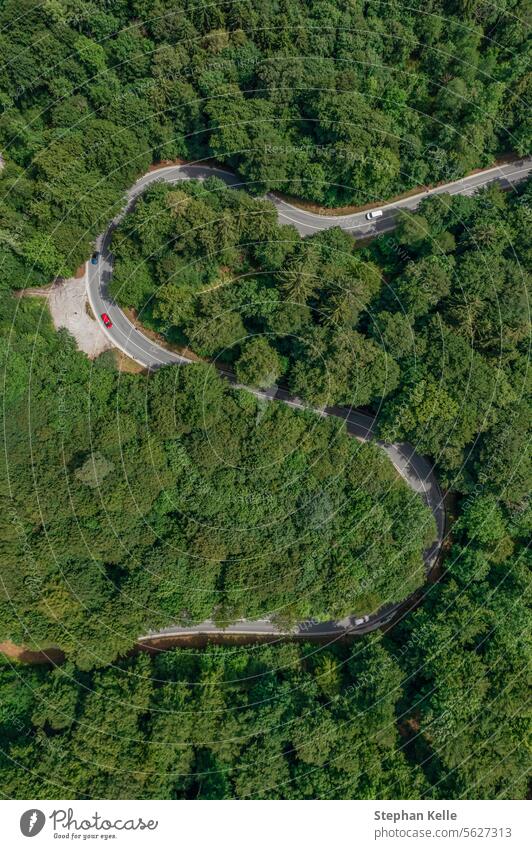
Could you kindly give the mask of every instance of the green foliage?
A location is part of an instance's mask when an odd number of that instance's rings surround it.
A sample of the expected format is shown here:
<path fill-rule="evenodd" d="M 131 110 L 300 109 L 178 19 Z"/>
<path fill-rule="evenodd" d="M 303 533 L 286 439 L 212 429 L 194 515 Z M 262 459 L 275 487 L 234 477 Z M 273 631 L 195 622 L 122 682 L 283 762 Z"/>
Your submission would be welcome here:
<path fill-rule="evenodd" d="M 401 692 L 401 672 L 377 638 L 351 648 L 320 651 L 316 662 L 315 646 L 256 647 L 251 653 L 210 647 L 203 652 L 176 650 L 153 657 L 141 655 L 80 679 L 71 666 L 42 675 L 42 684 L 32 688 L 34 673 L 23 667 L 16 672 L 5 665 L 0 680 L 0 705 L 8 702 L 17 678 L 27 686 L 27 733 L 14 740 L 3 737 L 0 771 L 5 794 L 22 799 L 31 794 L 33 798 L 81 798 L 246 799 L 379 798 L 416 797 L 429 788 L 419 767 L 409 766 L 394 725 L 394 706 Z"/>
<path fill-rule="evenodd" d="M 1 606 L 4 637 L 23 644 L 28 633 L 38 645 L 58 644 L 84 669 L 112 659 L 132 645 L 139 634 L 176 623 L 215 617 L 219 621 L 277 615 L 290 622 L 308 617 L 325 618 L 375 610 L 385 601 L 401 600 L 423 582 L 422 550 L 434 537 L 433 517 L 396 474 L 385 454 L 376 446 L 360 444 L 345 433 L 343 423 L 292 410 L 279 402 L 260 402 L 222 380 L 212 367 L 200 364 L 163 369 L 149 378 L 110 371 L 103 357 L 92 365 L 64 333 L 57 334 L 39 314 L 40 306 L 33 298 L 15 302 L 5 295 L 2 328 L 14 331 L 5 353 L 4 419 L 7 459 L 1 524 L 7 540 L 2 555 L 3 597 Z M 278 375 L 279 357 L 262 337 L 251 339 L 237 371 L 259 383 Z M 40 356 L 30 356 L 37 345 Z"/>
<path fill-rule="evenodd" d="M 422 184 L 455 179 L 509 150 L 530 152 L 525 4 L 432 3 L 338 2 L 241 3 L 156 0 L 101 2 L 6 0 L 0 8 L 0 148 L 5 165 L 0 172 L 0 342 L 3 425 L 1 539 L 3 637 L 65 648 L 70 661 L 55 671 L 0 663 L 0 770 L 4 795 L 19 798 L 525 798 L 530 737 L 527 680 L 531 654 L 526 565 L 531 531 L 528 368 L 531 186 L 506 195 L 493 188 L 474 198 L 438 196 L 424 202 L 419 214 L 403 214 L 397 231 L 359 252 L 338 228 L 304 240 L 277 223 L 275 208 L 217 182 L 152 188 L 115 234 L 114 296 L 173 341 L 236 365 L 240 377 L 259 385 L 282 374 L 292 391 L 316 403 L 372 405 L 383 439 L 409 441 L 433 458 L 440 481 L 454 490 L 456 517 L 440 583 L 386 636 L 335 649 L 287 646 L 174 651 L 116 662 L 146 630 L 214 614 L 219 621 L 276 611 L 283 621 L 371 609 L 410 593 L 422 581 L 421 550 L 433 532 L 431 519 L 374 446 L 358 446 L 333 425 L 276 405 L 258 406 L 252 396 L 226 388 L 211 368 L 166 369 L 149 379 L 114 373 L 104 359 L 89 364 L 65 332 L 55 334 L 36 301 L 14 301 L 7 292 L 69 273 L 88 257 L 94 237 L 120 208 L 122 193 L 153 159 L 215 157 L 232 165 L 255 194 L 275 189 L 326 205 L 367 203 Z"/>
<path fill-rule="evenodd" d="M 529 328 L 526 306 L 529 299 L 527 228 L 530 190 L 525 185 L 514 198 L 490 188 L 473 199 L 437 197 L 425 202 L 419 216 L 409 216 L 392 238 L 383 235 L 361 254 L 371 269 L 382 266 L 388 285 L 371 287 L 353 325 L 330 328 L 332 293 L 347 255 L 336 232 L 299 242 L 293 241 L 280 269 L 269 269 L 280 299 L 274 315 L 279 327 L 302 332 L 289 372 L 291 389 L 319 405 L 331 397 L 348 401 L 348 388 L 356 384 L 358 403 L 370 403 L 380 395 L 386 396 L 379 415 L 380 434 L 389 441 L 407 439 L 435 459 L 439 478 L 454 489 L 459 499 L 452 544 L 445 560 L 445 579 L 431 591 L 422 608 L 393 631 L 386 647 L 409 681 L 396 707 L 411 763 L 419 763 L 430 789 L 424 793 L 439 798 L 525 797 L 526 751 L 529 738 L 526 680 L 531 655 L 526 567 L 530 530 L 530 406 L 526 383 Z M 340 686 L 336 661 L 326 656 L 317 667 L 320 691 L 333 699 Z M 323 767 L 328 751 L 323 739 L 304 746 L 314 725 L 310 723 L 296 743 L 300 752 L 311 748 L 314 765 Z M 378 702 L 374 674 L 363 677 L 367 705 Z M 389 657 L 381 659 L 382 693 L 388 693 L 396 685 L 386 670 Z M 252 756 L 264 772 L 263 751 L 256 745 Z M 327 789 L 314 783 L 312 793 L 326 797 Z M 328 268 L 324 253 L 337 238 Z M 390 391 L 378 391 L 390 373 Z M 250 791 L 244 779 L 234 792 Z M 335 573 L 334 581 L 341 592 L 341 578 Z"/>
<path fill-rule="evenodd" d="M 273 385 L 281 374 L 294 393 L 317 405 L 336 403 L 361 405 L 379 401 L 396 388 L 399 369 L 388 353 L 357 330 L 365 320 L 364 309 L 380 290 L 381 282 L 376 265 L 360 257 L 350 236 L 337 227 L 303 240 L 290 228 L 277 224 L 274 206 L 227 187 L 213 178 L 202 185 L 188 181 L 177 189 L 161 185 L 147 191 L 113 236 L 115 268 L 110 291 L 121 305 L 137 309 L 143 320 L 175 341 L 183 341 L 201 356 L 236 364 L 238 382 L 261 386 Z M 433 286 L 441 285 L 437 276 Z"/>
<path fill-rule="evenodd" d="M 401 665 L 410 678 L 406 701 L 420 731 L 412 745 L 413 754 L 439 798 L 525 798 L 527 791 L 527 763 L 530 740 L 530 715 L 527 691 L 532 646 L 530 638 L 530 610 L 526 600 L 529 581 L 529 556 L 527 550 L 530 528 L 492 499 L 482 495 L 464 500 L 462 516 L 455 526 L 456 541 L 447 560 L 447 570 L 451 578 L 432 591 L 422 610 L 418 611 L 393 634 L 393 642 L 402 656 Z"/>
<path fill-rule="evenodd" d="M 34 263 L 49 277 L 75 269 L 90 253 L 90 243 L 119 204 L 124 189 L 156 159 L 215 157 L 233 166 L 256 193 L 273 188 L 331 206 L 372 201 L 430 181 L 450 180 L 492 162 L 498 152 L 513 149 L 522 155 L 530 149 L 530 126 L 527 113 L 526 32 L 517 22 L 526 18 L 525 0 L 513 0 L 510 10 L 483 9 L 469 26 L 464 25 L 462 9 L 449 0 L 438 0 L 427 15 L 424 3 L 395 6 L 377 0 L 367 5 L 292 0 L 281 9 L 267 0 L 254 5 L 223 2 L 213 10 L 191 0 L 173 6 L 160 0 L 108 4 L 51 0 L 36 4 L 28 0 L 5 0 L 0 13 L 2 68 L 0 75 L 0 148 L 9 165 L 0 176 L 0 191 L 26 234 L 23 273 L 27 284 L 34 285 Z M 410 247 L 416 251 L 423 239 L 423 222 L 410 219 L 405 228 Z M 13 168 L 19 168 L 19 182 L 11 189 Z"/>
<path fill-rule="evenodd" d="M 245 343 L 242 354 L 236 364 L 236 376 L 239 383 L 261 388 L 272 387 L 278 379 L 281 368 L 279 356 L 264 337 L 255 337 Z"/>
<path fill-rule="evenodd" d="M 525 446 L 529 437 L 530 409 L 525 376 L 530 327 L 526 309 L 530 295 L 530 272 L 526 259 L 518 265 L 514 245 L 521 238 L 527 241 L 522 229 L 529 216 L 526 186 L 521 197 L 510 198 L 498 189 L 489 188 L 472 199 L 440 196 L 424 201 L 420 214 L 425 222 L 423 243 L 413 252 L 402 225 L 392 239 L 401 248 L 390 254 L 387 235 L 375 241 L 369 251 L 373 259 L 385 264 L 391 282 L 370 305 L 378 318 L 368 328 L 376 342 L 396 357 L 402 369 L 396 392 L 388 398 L 381 413 L 381 433 L 384 439 L 408 439 L 422 452 L 437 458 L 440 481 L 467 494 L 473 487 L 476 476 L 490 492 L 502 492 L 504 499 L 516 504 L 522 502 L 530 488 L 529 456 Z M 439 238 L 443 232 L 451 235 L 456 245 L 453 252 L 443 256 Z"/>

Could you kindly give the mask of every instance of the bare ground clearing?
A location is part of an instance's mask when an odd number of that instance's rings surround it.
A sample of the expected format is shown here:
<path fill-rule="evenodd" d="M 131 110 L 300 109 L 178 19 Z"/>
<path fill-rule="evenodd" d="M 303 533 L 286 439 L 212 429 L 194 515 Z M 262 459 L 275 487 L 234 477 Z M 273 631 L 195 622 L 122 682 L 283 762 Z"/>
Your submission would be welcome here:
<path fill-rule="evenodd" d="M 21 290 L 20 295 L 46 297 L 55 329 L 66 328 L 76 340 L 78 348 L 87 354 L 89 358 L 94 359 L 106 350 L 110 350 L 113 346 L 88 307 L 88 302 L 85 285 L 85 276 L 69 278 L 57 281 L 49 287 L 36 289 L 27 289 Z"/>

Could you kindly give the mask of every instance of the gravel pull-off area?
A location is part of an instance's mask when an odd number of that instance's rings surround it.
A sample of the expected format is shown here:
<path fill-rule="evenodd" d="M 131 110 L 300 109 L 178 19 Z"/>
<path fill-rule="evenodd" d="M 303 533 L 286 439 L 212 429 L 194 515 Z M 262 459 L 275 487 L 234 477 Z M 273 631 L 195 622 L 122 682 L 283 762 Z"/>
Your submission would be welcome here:
<path fill-rule="evenodd" d="M 22 293 L 26 296 L 31 295 L 46 296 L 55 329 L 66 328 L 76 340 L 78 348 L 87 354 L 90 358 L 94 358 L 113 347 L 111 343 L 95 319 L 91 315 L 86 293 L 85 276 L 78 278 L 70 278 L 54 283 L 51 287 L 44 289 L 27 289 Z"/>

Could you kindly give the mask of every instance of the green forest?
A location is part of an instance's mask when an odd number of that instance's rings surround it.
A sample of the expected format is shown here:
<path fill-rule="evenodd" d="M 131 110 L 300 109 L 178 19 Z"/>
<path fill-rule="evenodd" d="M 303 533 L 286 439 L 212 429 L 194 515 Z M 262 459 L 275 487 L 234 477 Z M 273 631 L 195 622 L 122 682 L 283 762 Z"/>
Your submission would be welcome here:
<path fill-rule="evenodd" d="M 496 186 L 472 198 L 438 195 L 423 201 L 418 214 L 402 213 L 396 231 L 361 249 L 346 232 L 336 227 L 302 239 L 293 227 L 277 224 L 275 206 L 224 186 L 213 177 L 202 184 L 190 180 L 176 188 L 160 184 L 148 189 L 112 237 L 115 260 L 110 293 L 121 306 L 133 308 L 140 320 L 175 344 L 184 344 L 201 356 L 233 367 L 240 383 L 263 386 L 284 382 L 293 394 L 318 407 L 335 404 L 370 407 L 379 414 L 381 433 L 389 442 L 406 437 L 425 454 L 438 458 L 447 485 L 457 487 L 456 475 L 469 478 L 463 467 L 472 445 L 483 433 L 482 450 L 487 451 L 508 414 L 516 418 L 515 457 L 521 456 L 526 419 L 523 398 L 530 326 L 527 311 L 530 285 L 523 267 L 529 252 L 530 187 L 511 200 Z M 526 476 L 517 475 L 525 484 L 516 501 L 527 494 Z"/>
<path fill-rule="evenodd" d="M 113 236 L 112 250 L 115 257 L 110 293 L 121 306 L 133 308 L 140 319 L 163 334 L 169 342 L 185 344 L 197 354 L 234 367 L 238 382 L 261 387 L 285 382 L 293 393 L 315 406 L 336 403 L 359 406 L 375 402 L 397 387 L 398 367 L 384 348 L 362 332 L 364 311 L 381 288 L 381 271 L 356 248 L 352 236 L 336 227 L 303 240 L 292 226 L 278 225 L 276 209 L 269 201 L 253 200 L 247 193 L 228 188 L 217 178 L 210 178 L 203 184 L 190 180 L 177 188 L 159 185 L 147 190 Z"/>
<path fill-rule="evenodd" d="M 487 588 L 462 601 L 460 613 L 450 618 L 445 612 L 448 602 L 454 603 L 458 587 L 432 603 L 429 618 L 416 613 L 397 642 L 372 635 L 348 648 L 287 645 L 173 650 L 152 657 L 142 654 L 88 674 L 68 663 L 49 672 L 37 667 L 0 665 L 0 724 L 4 743 L 0 763 L 3 793 L 20 798 L 305 799 L 367 798 L 386 799 L 520 798 L 527 789 L 527 685 L 522 674 L 523 622 L 522 584 L 513 577 L 497 600 Z M 483 618 L 476 607 L 482 595 Z"/>
<path fill-rule="evenodd" d="M 202 0 L 8 0 L 0 4 L 0 610 L 0 642 L 64 651 L 64 664 L 30 665 L 0 656 L 0 772 L 3 795 L 13 798 L 234 799 L 525 799 L 529 793 L 531 718 L 528 683 L 532 653 L 530 619 L 530 299 L 532 180 L 506 191 L 492 185 L 472 197 L 444 194 L 424 200 L 416 214 L 400 213 L 395 231 L 358 245 L 339 227 L 302 239 L 261 196 L 270 189 L 325 207 L 371 203 L 429 183 L 454 180 L 503 156 L 530 154 L 528 45 L 525 0 L 507 0 L 503 7 L 469 0 L 262 0 L 212 3 Z M 88 360 L 65 330 L 55 331 L 45 301 L 16 295 L 71 273 L 91 255 L 95 238 L 122 207 L 124 191 L 155 162 L 212 159 L 238 172 L 249 191 L 233 191 L 216 179 L 149 188 L 114 233 L 113 297 L 174 347 L 187 347 L 203 361 L 140 375 L 119 371 L 112 351 Z M 271 615 L 279 625 L 373 611 L 422 587 L 417 606 L 386 631 L 326 644 L 290 641 L 266 645 L 189 646 L 151 653 L 134 648 L 137 637 L 170 624 Z M 248 386 L 282 385 L 314 407 L 337 403 L 375 414 L 377 438 L 390 443 L 407 440 L 431 460 L 446 497 L 448 529 L 437 581 L 426 585 L 422 554 L 436 534 L 432 515 L 396 473 L 380 446 L 347 437 L 344 424 L 233 388 L 216 373 L 220 363 Z"/>
<path fill-rule="evenodd" d="M 312 413 L 295 411 L 277 401 L 260 405 L 253 395 L 231 388 L 210 365 L 170 367 L 150 376 L 117 373 L 112 355 L 104 354 L 94 364 L 42 315 L 42 304 L 29 298 L 15 304 L 10 297 L 5 304 L 2 335 L 8 336 L 4 427 L 6 496 L 0 518 L 4 543 L 3 561 L 2 636 L 18 644 L 30 639 L 38 645 L 58 645 L 82 665 L 92 666 L 130 647 L 141 633 L 176 624 L 191 624 L 213 616 L 220 623 L 270 614 L 286 625 L 311 616 L 323 619 L 370 613 L 385 603 L 401 601 L 424 581 L 423 549 L 436 537 L 432 514 L 401 479 L 380 447 L 348 437 L 343 420 L 322 420 Z"/>
<path fill-rule="evenodd" d="M 119 205 L 123 191 L 155 160 L 214 157 L 236 169 L 254 192 L 276 189 L 329 206 L 380 200 L 411 187 L 459 178 L 472 169 L 492 164 L 497 156 L 513 151 L 523 154 L 531 149 L 528 104 L 531 82 L 527 69 L 526 0 L 507 0 L 502 14 L 496 5 L 458 0 L 356 0 L 222 0 L 114 0 L 4 0 L 0 9 L 0 150 L 7 161 L 1 181 L 0 240 L 2 268 L 14 287 L 45 281 L 52 275 L 73 271 L 89 255 L 91 242 Z"/>

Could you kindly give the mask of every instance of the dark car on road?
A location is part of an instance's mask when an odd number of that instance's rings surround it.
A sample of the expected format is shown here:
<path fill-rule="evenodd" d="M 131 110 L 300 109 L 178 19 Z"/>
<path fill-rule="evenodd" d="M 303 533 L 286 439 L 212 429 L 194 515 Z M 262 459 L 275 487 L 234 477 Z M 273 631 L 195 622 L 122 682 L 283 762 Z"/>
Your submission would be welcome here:
<path fill-rule="evenodd" d="M 98 262 L 99 258 L 99 254 L 98 252 L 94 252 L 91 257 L 91 264 L 96 265 Z"/>

